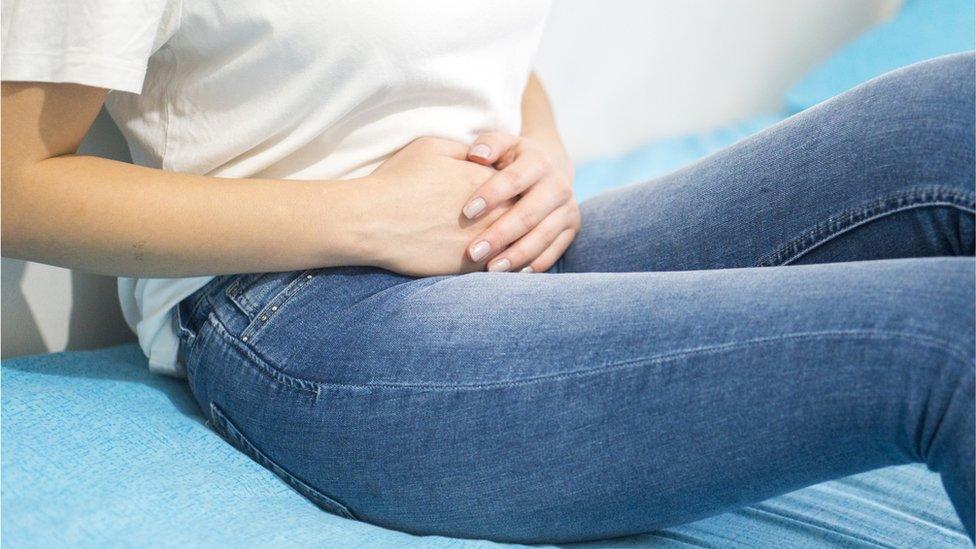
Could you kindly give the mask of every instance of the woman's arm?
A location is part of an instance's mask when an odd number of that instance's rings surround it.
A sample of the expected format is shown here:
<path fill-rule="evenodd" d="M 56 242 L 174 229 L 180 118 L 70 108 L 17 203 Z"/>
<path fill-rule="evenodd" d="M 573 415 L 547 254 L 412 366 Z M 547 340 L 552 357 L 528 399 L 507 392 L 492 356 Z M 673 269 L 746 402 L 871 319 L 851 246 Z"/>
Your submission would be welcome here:
<path fill-rule="evenodd" d="M 340 265 L 373 265 L 413 274 L 442 274 L 479 268 L 464 259 L 464 248 L 478 224 L 460 223 L 457 212 L 473 188 L 492 174 L 488 169 L 463 160 L 468 148 L 427 139 L 408 146 L 398 159 L 368 178 L 346 181 L 314 181 L 218 178 L 176 173 L 76 154 L 77 148 L 105 100 L 106 90 L 76 84 L 2 83 L 2 255 L 116 276 L 169 277 L 292 270 Z"/>
<path fill-rule="evenodd" d="M 2 236 L 4 255 L 110 275 L 165 277 L 271 270 L 287 270 L 346 263 L 356 258 L 352 245 L 360 240 L 350 216 L 357 214 L 347 185 L 297 181 L 223 179 L 167 172 L 74 153 L 105 100 L 106 90 L 79 85 L 4 83 L 2 93 Z"/>

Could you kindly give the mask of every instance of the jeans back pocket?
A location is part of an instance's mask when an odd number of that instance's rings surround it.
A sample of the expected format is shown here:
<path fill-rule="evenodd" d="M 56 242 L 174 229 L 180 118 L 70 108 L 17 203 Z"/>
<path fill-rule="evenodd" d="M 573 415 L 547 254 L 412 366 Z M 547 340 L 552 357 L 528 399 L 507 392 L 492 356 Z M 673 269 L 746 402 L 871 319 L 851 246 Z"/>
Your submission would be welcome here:
<path fill-rule="evenodd" d="M 258 463 L 274 473 L 299 493 L 327 512 L 349 519 L 358 520 L 347 507 L 304 482 L 271 460 L 252 444 L 248 440 L 244 435 L 227 417 L 215 403 L 210 403 L 211 422 L 217 433 L 239 450 Z"/>

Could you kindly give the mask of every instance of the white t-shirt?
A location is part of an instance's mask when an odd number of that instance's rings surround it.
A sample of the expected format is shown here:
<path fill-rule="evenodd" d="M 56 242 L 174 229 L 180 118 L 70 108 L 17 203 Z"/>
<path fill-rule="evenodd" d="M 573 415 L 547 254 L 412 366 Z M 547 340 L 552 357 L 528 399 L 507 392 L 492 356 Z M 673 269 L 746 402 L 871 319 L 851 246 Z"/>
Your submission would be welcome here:
<path fill-rule="evenodd" d="M 549 0 L 494 0 L 485 4 L 448 0 L 239 0 L 234 2 L 161 0 L 2 0 L 2 80 L 70 82 L 112 89 L 105 105 L 127 140 L 135 163 L 165 170 L 234 178 L 341 179 L 366 175 L 389 156 L 419 136 L 434 136 L 469 143 L 482 131 L 520 131 L 520 101 L 548 10 Z M 153 370 L 180 376 L 172 310 L 181 300 L 208 282 L 212 277 L 170 279 L 119 279 L 119 294 L 125 319 L 135 332 Z"/>

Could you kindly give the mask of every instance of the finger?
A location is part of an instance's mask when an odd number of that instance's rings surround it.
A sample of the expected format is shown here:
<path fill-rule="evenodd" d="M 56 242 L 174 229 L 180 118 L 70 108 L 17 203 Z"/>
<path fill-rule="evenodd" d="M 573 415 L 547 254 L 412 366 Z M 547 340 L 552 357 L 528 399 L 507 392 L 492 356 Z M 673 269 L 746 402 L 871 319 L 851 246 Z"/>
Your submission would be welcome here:
<path fill-rule="evenodd" d="M 417 147 L 431 153 L 452 158 L 459 160 L 467 160 L 468 149 L 464 144 L 449 140 L 435 137 L 425 136 L 416 139 L 409 144 L 412 146 Z"/>
<path fill-rule="evenodd" d="M 467 153 L 467 158 L 471 161 L 485 165 L 490 165 L 497 161 L 503 154 L 514 146 L 518 141 L 520 137 L 514 135 L 498 132 L 490 132 L 478 136 L 472 144 Z"/>
<path fill-rule="evenodd" d="M 564 254 L 575 238 L 578 230 L 570 228 L 563 231 L 555 238 L 548 248 L 521 270 L 524 273 L 540 273 L 548 271 Z"/>
<path fill-rule="evenodd" d="M 548 159 L 540 153 L 534 152 L 527 152 L 516 159 L 503 170 L 497 172 L 474 191 L 461 212 L 469 219 L 474 219 L 505 201 L 514 198 L 536 183 L 551 170 Z"/>
<path fill-rule="evenodd" d="M 472 260 L 479 261 L 503 249 L 526 234 L 558 208 L 567 203 L 569 196 L 564 186 L 556 184 L 554 179 L 552 183 L 543 183 L 535 186 L 518 200 L 512 207 L 496 220 L 480 235 L 474 239 L 469 247 L 469 253 Z"/>
<path fill-rule="evenodd" d="M 520 270 L 541 255 L 568 226 L 569 222 L 569 216 L 566 208 L 561 208 L 555 211 L 520 239 L 493 258 L 487 265 L 488 270 L 492 272 L 513 271 Z"/>

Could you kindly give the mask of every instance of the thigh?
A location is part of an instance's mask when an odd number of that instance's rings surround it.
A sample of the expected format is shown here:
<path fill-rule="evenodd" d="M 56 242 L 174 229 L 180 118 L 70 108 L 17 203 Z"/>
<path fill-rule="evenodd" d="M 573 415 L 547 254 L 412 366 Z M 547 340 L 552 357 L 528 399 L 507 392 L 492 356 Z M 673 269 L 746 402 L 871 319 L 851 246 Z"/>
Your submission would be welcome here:
<path fill-rule="evenodd" d="M 885 76 L 794 117 L 691 166 L 651 182 L 605 193 L 581 204 L 582 230 L 555 269 L 562 272 L 690 270 L 947 255 L 973 254 L 974 170 L 973 54 L 960 54 L 913 66 Z"/>
<path fill-rule="evenodd" d="M 526 275 L 489 273 L 415 280 L 363 269 L 328 270 L 292 280 L 277 292 L 256 284 L 258 298 L 218 302 L 189 353 L 187 369 L 196 398 L 226 435 L 318 502 L 337 502 L 353 516 L 381 525 L 414 532 L 518 541 L 570 541 L 645 532 L 732 509 L 814 483 L 884 465 L 944 455 L 938 448 L 958 441 L 942 435 L 932 449 L 917 447 L 935 430 L 966 433 L 965 412 L 948 421 L 939 410 L 970 405 L 965 399 L 948 404 L 942 396 L 972 372 L 974 264 L 962 257 L 696 272 Z"/>

